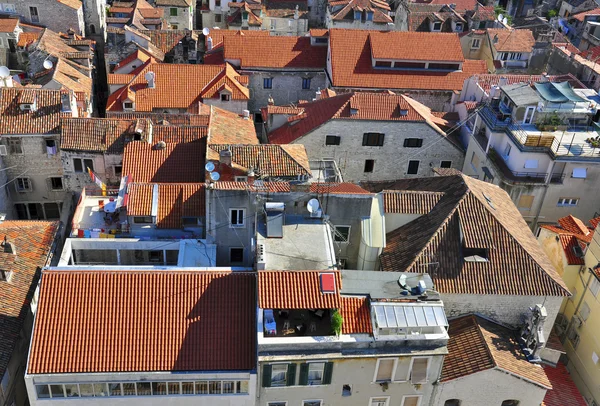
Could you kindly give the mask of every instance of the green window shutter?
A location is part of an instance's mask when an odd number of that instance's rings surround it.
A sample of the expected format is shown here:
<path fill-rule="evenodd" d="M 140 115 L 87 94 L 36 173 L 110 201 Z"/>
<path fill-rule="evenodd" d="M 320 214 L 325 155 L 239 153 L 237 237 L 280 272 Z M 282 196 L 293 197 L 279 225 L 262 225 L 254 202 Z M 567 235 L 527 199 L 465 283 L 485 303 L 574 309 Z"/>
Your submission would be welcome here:
<path fill-rule="evenodd" d="M 271 387 L 272 366 L 267 364 L 263 365 L 262 383 L 262 387 Z"/>
<path fill-rule="evenodd" d="M 287 375 L 286 386 L 294 386 L 296 381 L 296 371 L 297 367 L 296 364 L 292 363 L 288 364 Z"/>
<path fill-rule="evenodd" d="M 300 370 L 299 385 L 308 385 L 308 377 L 309 367 L 307 363 L 304 363 L 300 364 Z"/>
<path fill-rule="evenodd" d="M 331 384 L 333 368 L 333 362 L 326 362 L 325 365 L 323 375 L 323 379 L 322 383 L 325 384 Z"/>

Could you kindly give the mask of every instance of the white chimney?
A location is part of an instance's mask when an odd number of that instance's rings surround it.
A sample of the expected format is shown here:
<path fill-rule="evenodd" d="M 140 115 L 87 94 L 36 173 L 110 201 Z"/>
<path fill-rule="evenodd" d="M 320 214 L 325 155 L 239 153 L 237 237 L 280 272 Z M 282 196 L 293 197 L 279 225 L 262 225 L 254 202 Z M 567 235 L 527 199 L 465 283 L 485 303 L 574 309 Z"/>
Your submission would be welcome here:
<path fill-rule="evenodd" d="M 505 86 L 508 82 L 507 78 L 505 77 L 500 77 L 499 80 L 498 86 L 503 87 L 501 86 Z"/>
<path fill-rule="evenodd" d="M 243 118 L 247 120 L 249 119 L 250 115 L 250 111 L 248 110 L 243 110 Z"/>
<path fill-rule="evenodd" d="M 155 76 L 154 72 L 150 71 L 148 71 L 144 76 L 147 81 L 148 85 L 148 88 L 155 88 Z"/>
<path fill-rule="evenodd" d="M 208 51 L 212 50 L 213 46 L 213 41 L 211 37 L 207 37 L 207 49 Z"/>

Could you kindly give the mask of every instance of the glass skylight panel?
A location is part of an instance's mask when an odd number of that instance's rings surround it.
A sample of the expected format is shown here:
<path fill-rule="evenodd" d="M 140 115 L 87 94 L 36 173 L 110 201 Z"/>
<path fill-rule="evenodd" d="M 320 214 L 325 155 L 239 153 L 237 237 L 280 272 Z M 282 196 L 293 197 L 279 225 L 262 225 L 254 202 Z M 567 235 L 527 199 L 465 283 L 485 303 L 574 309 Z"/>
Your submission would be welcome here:
<path fill-rule="evenodd" d="M 375 306 L 375 310 L 376 316 L 377 325 L 381 328 L 385 328 L 387 327 L 387 323 L 385 313 L 383 306 Z"/>
<path fill-rule="evenodd" d="M 427 326 L 427 324 L 424 313 L 423 307 L 419 306 L 418 306 L 413 310 L 415 310 L 415 314 L 417 322 L 417 326 L 421 327 L 426 326 Z"/>
<path fill-rule="evenodd" d="M 428 326 L 435 326 L 438 324 L 437 323 L 434 312 L 433 307 L 427 306 L 425 307 L 424 308 L 425 316 L 427 323 Z"/>
<path fill-rule="evenodd" d="M 397 307 L 394 307 L 396 318 L 399 327 L 407 327 L 407 322 L 406 317 L 404 311 L 404 307 L 399 306 L 395 306 Z"/>
<path fill-rule="evenodd" d="M 387 322 L 388 327 L 393 328 L 398 326 L 396 319 L 396 317 L 394 311 L 394 306 L 385 306 L 385 311 Z"/>
<path fill-rule="evenodd" d="M 448 324 L 444 311 L 443 307 L 439 306 L 434 306 L 436 307 L 433 307 L 435 315 L 437 321 L 437 325 L 442 326 L 448 326 Z"/>
<path fill-rule="evenodd" d="M 412 327 L 417 326 L 416 316 L 415 315 L 414 311 L 414 307 L 407 306 L 404 310 L 405 310 L 406 317 L 407 321 L 407 325 L 408 327 Z"/>

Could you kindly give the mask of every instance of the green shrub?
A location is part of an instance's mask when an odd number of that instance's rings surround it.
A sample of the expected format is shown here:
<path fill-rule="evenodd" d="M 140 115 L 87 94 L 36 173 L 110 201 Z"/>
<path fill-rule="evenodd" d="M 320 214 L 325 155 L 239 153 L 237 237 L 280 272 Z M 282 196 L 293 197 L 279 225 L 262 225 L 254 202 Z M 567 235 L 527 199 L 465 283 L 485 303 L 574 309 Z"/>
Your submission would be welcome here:
<path fill-rule="evenodd" d="M 335 310 L 332 315 L 331 320 L 331 325 L 333 333 L 337 336 L 341 334 L 343 322 L 343 318 L 341 314 L 340 314 L 338 310 Z"/>

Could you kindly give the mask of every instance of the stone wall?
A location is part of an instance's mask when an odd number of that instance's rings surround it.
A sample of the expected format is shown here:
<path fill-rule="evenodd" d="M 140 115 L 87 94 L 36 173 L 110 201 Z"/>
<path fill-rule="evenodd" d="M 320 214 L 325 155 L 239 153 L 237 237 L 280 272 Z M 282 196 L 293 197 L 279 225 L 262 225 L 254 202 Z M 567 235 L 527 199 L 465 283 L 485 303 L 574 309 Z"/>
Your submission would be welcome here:
<path fill-rule="evenodd" d="M 85 29 L 83 7 L 79 7 L 79 9 L 74 9 L 59 2 L 48 0 L 27 1 L 21 0 L 14 2 L 16 10 L 16 13 L 22 16 L 22 21 L 44 26 L 56 32 L 65 32 L 71 27 L 77 34 L 86 35 Z M 31 19 L 30 7 L 36 7 L 38 14 L 38 21 L 36 22 Z"/>

